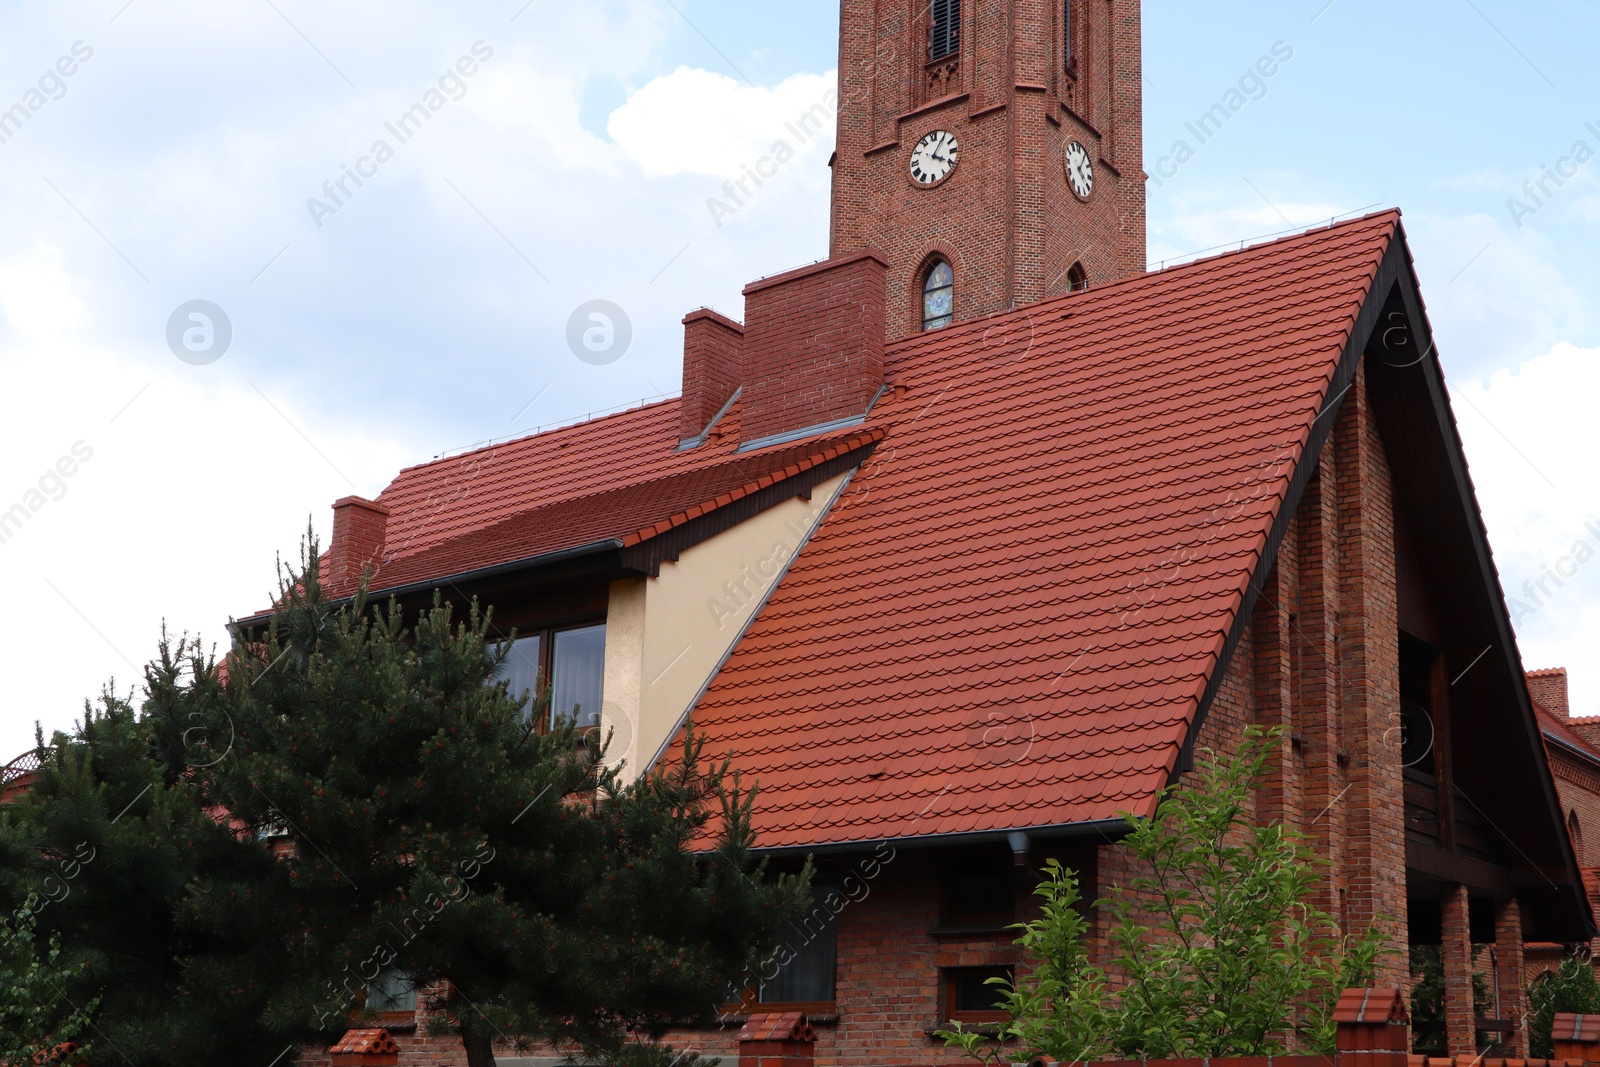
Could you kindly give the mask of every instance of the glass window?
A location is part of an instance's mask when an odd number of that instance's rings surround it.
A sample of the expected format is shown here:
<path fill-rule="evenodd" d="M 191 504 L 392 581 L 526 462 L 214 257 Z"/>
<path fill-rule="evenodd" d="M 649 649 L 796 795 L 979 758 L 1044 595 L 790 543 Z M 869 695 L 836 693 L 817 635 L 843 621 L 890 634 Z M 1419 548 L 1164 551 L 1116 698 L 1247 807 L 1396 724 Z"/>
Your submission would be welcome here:
<path fill-rule="evenodd" d="M 368 984 L 365 1004 L 366 1010 L 378 1013 L 411 1012 L 416 1011 L 417 993 L 415 984 L 410 976 L 401 971 L 387 970 L 380 973 L 376 979 Z"/>
<path fill-rule="evenodd" d="M 1086 271 L 1081 262 L 1073 264 L 1068 273 L 1068 287 L 1071 292 L 1081 291 L 1087 288 L 1088 282 Z"/>
<path fill-rule="evenodd" d="M 499 677 L 507 681 L 509 690 L 513 697 L 526 697 L 525 708 L 538 698 L 541 687 L 541 636 L 535 635 L 516 639 L 503 663 Z"/>
<path fill-rule="evenodd" d="M 930 0 L 930 61 L 938 60 L 957 53 L 960 45 L 960 0 Z"/>
<path fill-rule="evenodd" d="M 554 634 L 551 674 L 551 723 L 575 721 L 579 727 L 599 726 L 600 722 L 604 670 L 605 624 L 560 631 Z"/>
<path fill-rule="evenodd" d="M 923 302 L 923 330 L 929 330 L 944 328 L 953 322 L 953 270 L 947 262 L 940 260 L 929 271 L 924 285 Z"/>
<path fill-rule="evenodd" d="M 837 945 L 837 914 L 824 902 L 831 898 L 836 902 L 840 899 L 836 886 L 813 885 L 813 910 L 788 927 L 780 946 L 780 957 L 792 954 L 792 958 L 779 969 L 775 977 L 763 983 L 758 992 L 758 1001 L 765 1004 L 815 1004 L 835 1001 Z"/>
<path fill-rule="evenodd" d="M 986 1022 L 999 1021 L 1005 1019 L 1003 987 L 989 983 L 991 978 L 1002 978 L 1008 981 L 1012 980 L 1012 969 L 1008 967 L 995 968 L 974 968 L 954 969 L 945 972 L 945 1002 L 947 1018 L 964 1022 Z"/>

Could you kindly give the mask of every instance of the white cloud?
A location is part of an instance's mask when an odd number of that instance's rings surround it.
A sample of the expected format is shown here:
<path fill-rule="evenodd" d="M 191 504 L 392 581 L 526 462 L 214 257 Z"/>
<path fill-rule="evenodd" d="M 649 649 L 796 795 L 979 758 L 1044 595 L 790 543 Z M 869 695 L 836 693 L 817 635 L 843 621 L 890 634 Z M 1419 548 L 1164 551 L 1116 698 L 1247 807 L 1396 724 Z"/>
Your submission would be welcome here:
<path fill-rule="evenodd" d="M 1459 383 L 1453 389 L 1454 407 L 1505 590 L 1512 603 L 1523 659 L 1529 669 L 1567 666 L 1576 710 L 1583 714 L 1600 714 L 1600 527 L 1600 472 L 1592 426 L 1592 399 L 1600 393 L 1600 351 L 1562 343 L 1515 369 Z"/>
<path fill-rule="evenodd" d="M 0 697 L 0 763 L 31 746 L 34 720 L 51 730 L 64 727 L 113 675 L 124 692 L 154 651 L 162 623 L 225 645 L 225 620 L 265 605 L 273 588 L 275 552 L 294 549 L 310 516 L 326 536 L 332 499 L 354 492 L 374 494 L 415 454 L 379 433 L 334 423 L 302 405 L 291 391 L 263 383 L 269 401 L 250 384 L 179 362 L 166 352 L 111 352 L 83 340 L 95 323 L 54 248 L 42 247 L 25 257 L 0 262 L 0 300 L 8 335 L 0 354 L 0 375 L 13 402 L 0 424 L 0 511 L 13 515 L 0 549 L 0 572 L 15 609 L 0 615 L 0 641 L 10 665 Z"/>
<path fill-rule="evenodd" d="M 648 83 L 612 114 L 607 132 L 649 176 L 668 176 L 687 173 L 737 178 L 743 169 L 773 151 L 774 144 L 783 140 L 794 150 L 811 145 L 820 128 L 821 140 L 832 143 L 837 73 L 794 75 L 773 88 L 741 86 L 735 79 L 703 70 L 682 67 Z"/>

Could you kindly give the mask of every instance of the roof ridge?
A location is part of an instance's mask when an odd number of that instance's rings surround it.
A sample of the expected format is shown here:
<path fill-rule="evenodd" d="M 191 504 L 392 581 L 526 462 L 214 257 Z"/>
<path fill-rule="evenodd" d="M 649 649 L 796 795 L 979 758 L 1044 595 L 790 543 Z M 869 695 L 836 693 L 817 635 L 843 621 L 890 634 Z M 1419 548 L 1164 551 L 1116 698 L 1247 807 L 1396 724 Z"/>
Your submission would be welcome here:
<path fill-rule="evenodd" d="M 942 330 L 919 332 L 890 342 L 885 355 L 922 344 L 936 344 L 950 336 L 975 332 L 978 327 L 993 328 L 996 322 L 1020 312 L 1031 312 L 1084 298 L 1099 298 L 1106 294 L 1133 287 L 1151 284 L 1170 275 L 1200 268 L 1210 268 L 1225 260 L 1251 257 L 1270 249 L 1307 241 L 1324 234 L 1350 230 L 1369 225 L 1380 218 L 1392 217 L 1397 224 L 1403 215 L 1398 207 L 1391 207 L 1352 219 L 1320 224 L 1271 240 L 1181 263 L 1165 269 L 1149 270 L 1073 292 L 1044 298 L 978 319 L 970 320 Z"/>

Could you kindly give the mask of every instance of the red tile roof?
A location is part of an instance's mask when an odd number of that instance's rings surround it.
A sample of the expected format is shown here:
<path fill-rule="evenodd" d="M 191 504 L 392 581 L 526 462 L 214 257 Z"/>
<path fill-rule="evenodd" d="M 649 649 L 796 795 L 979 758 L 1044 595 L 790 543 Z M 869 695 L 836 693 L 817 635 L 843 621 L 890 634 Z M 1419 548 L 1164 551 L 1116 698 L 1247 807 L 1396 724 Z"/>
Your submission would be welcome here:
<path fill-rule="evenodd" d="M 610 540 L 629 547 L 882 438 L 880 429 L 864 429 L 791 445 L 770 448 L 742 455 L 730 455 L 733 444 L 706 451 L 692 463 L 680 463 L 668 474 L 649 462 L 638 464 L 650 477 L 639 481 L 637 471 L 599 471 L 587 478 L 561 476 L 559 451 L 553 476 L 531 480 L 526 495 L 540 502 L 514 509 L 504 505 L 497 511 L 474 509 L 475 524 L 452 512 L 443 512 L 437 525 L 455 534 L 442 540 L 433 526 L 416 521 L 410 510 L 391 510 L 410 551 L 397 551 L 391 526 L 389 551 L 370 585 L 377 592 Z M 537 470 L 548 451 L 520 449 L 522 462 L 507 468 L 518 475 Z M 392 508 L 393 484 L 379 499 Z M 486 488 L 494 483 L 485 473 Z"/>
<path fill-rule="evenodd" d="M 1596 763 L 1600 763 L 1600 749 L 1582 735 L 1571 728 L 1565 720 L 1551 712 L 1535 700 L 1534 705 L 1536 715 L 1541 731 L 1547 739 L 1554 740 L 1587 756 Z"/>
<path fill-rule="evenodd" d="M 1379 263 L 1398 230 L 1398 212 L 1389 212 L 1036 305 L 988 321 L 912 338 L 888 350 L 887 379 L 909 390 L 872 414 L 886 438 L 812 539 L 697 706 L 693 719 L 713 751 L 734 750 L 739 768 L 762 785 L 755 818 L 761 846 L 779 847 L 1062 825 L 1147 812 L 1169 776 Z"/>
<path fill-rule="evenodd" d="M 736 648 L 693 713 L 713 752 L 733 751 L 742 773 L 762 784 L 755 815 L 759 846 L 784 847 L 1082 823 L 1148 811 L 1174 764 L 1381 259 L 1398 233 L 1399 213 L 1387 212 L 894 343 L 884 357 L 890 391 L 860 429 L 883 437 Z M 679 452 L 677 403 L 670 401 L 404 471 L 378 500 L 391 511 L 381 586 L 404 574 L 429 579 L 551 548 L 552 517 L 561 517 L 564 543 L 633 535 L 847 443 L 844 437 L 736 456 L 737 410 L 707 445 Z"/>

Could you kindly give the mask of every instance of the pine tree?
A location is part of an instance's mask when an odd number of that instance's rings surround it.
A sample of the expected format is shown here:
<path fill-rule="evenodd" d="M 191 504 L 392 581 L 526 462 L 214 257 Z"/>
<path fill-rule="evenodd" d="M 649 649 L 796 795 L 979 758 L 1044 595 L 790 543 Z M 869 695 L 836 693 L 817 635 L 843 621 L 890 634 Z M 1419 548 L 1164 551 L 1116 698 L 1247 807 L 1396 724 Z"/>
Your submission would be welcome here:
<path fill-rule="evenodd" d="M 73 865 L 58 899 L 39 915 L 41 935 L 58 938 L 74 974 L 63 988 L 78 1005 L 100 995 L 90 1067 L 294 1063 L 301 1042 L 327 1044 L 361 1016 L 364 986 L 382 975 L 445 991 L 429 1026 L 458 1033 L 472 1067 L 493 1065 L 492 1041 L 524 1049 L 537 1041 L 639 1067 L 681 1060 L 658 1041 L 670 1024 L 713 1020 L 730 986 L 769 952 L 806 894 L 809 874 L 774 876 L 750 856 L 753 794 L 691 734 L 681 758 L 625 786 L 601 758 L 601 741 L 568 728 L 538 729 L 546 704 L 528 715 L 523 698 L 495 679 L 506 648 L 491 641 L 488 610 L 458 621 L 438 599 L 408 625 L 397 605 L 329 604 L 322 597 L 314 541 L 263 633 L 240 634 L 220 664 L 190 642 L 164 643 L 146 673 L 143 705 L 109 695 L 75 730 L 40 748 L 44 766 L 27 796 L 0 812 L 0 905 L 15 906 Z"/>
<path fill-rule="evenodd" d="M 776 943 L 778 929 L 801 901 L 806 876 L 771 877 L 750 859 L 752 795 L 724 763 L 708 762 L 692 733 L 682 759 L 624 786 L 601 758 L 599 741 L 568 728 L 541 729 L 543 702 L 532 712 L 495 677 L 504 651 L 490 640 L 488 611 L 458 621 L 439 599 L 408 628 L 397 604 L 370 609 L 363 596 L 337 611 L 323 600 L 314 545 L 301 573 L 284 582 L 280 606 L 264 634 L 240 635 L 222 686 L 196 682 L 197 701 L 174 700 L 159 711 L 169 740 L 199 722 L 210 737 L 232 737 L 228 755 L 202 771 L 206 791 L 243 828 L 290 842 L 280 862 L 317 981 L 286 986 L 267 1008 L 272 1020 L 314 1019 L 333 1036 L 345 1027 L 354 991 L 380 973 L 399 974 L 422 989 L 447 981 L 448 993 L 431 1025 L 458 1028 L 471 1067 L 493 1064 L 490 1042 L 551 1042 L 608 1060 L 669 1058 L 656 1042 L 669 1023 L 713 1018 L 728 985 Z"/>
<path fill-rule="evenodd" d="M 247 903 L 251 897 L 268 898 L 284 879 L 265 847 L 236 833 L 200 794 L 181 749 L 163 752 L 151 719 L 108 691 L 73 730 L 39 746 L 42 763 L 29 793 L 0 811 L 0 902 L 13 910 L 35 895 L 34 917 L 41 941 L 59 945 L 63 970 L 59 991 L 63 1002 L 92 1011 L 90 1064 L 145 1065 L 252 1061 L 268 1044 L 280 1049 L 311 1029 L 265 1025 L 260 1021 L 269 985 L 282 979 L 291 934 L 282 913 Z M 191 646 L 164 644 L 146 679 L 157 692 L 179 672 L 204 664 L 180 665 L 178 652 Z M 211 980 L 220 958 L 240 980 L 226 983 Z"/>

